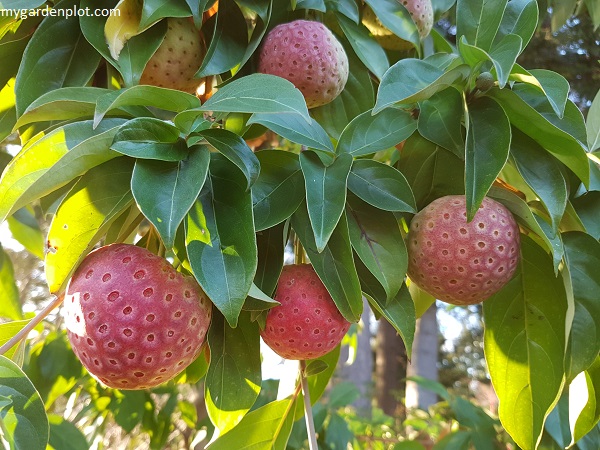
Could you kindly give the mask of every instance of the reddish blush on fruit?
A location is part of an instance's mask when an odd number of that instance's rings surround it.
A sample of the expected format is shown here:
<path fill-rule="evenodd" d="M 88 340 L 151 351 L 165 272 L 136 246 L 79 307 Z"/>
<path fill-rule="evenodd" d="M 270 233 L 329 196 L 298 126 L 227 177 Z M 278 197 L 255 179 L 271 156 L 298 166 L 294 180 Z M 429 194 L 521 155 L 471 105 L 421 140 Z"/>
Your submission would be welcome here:
<path fill-rule="evenodd" d="M 279 355 L 284 358 L 294 360 L 302 360 L 318 358 L 330 352 L 339 344 L 350 327 L 350 323 L 341 315 L 329 293 L 310 264 L 284 266 L 278 284 L 274 298 L 282 304 L 271 309 L 267 315 L 265 328 L 261 333 L 264 342 Z"/>
<path fill-rule="evenodd" d="M 69 281 L 64 301 L 64 314 L 68 337 L 75 353 L 89 372 L 108 387 L 123 389 L 149 389 L 170 380 L 182 371 L 199 355 L 211 321 L 212 304 L 194 279 L 180 274 L 165 260 L 143 248 L 126 244 L 112 244 L 93 251 L 85 258 Z"/>

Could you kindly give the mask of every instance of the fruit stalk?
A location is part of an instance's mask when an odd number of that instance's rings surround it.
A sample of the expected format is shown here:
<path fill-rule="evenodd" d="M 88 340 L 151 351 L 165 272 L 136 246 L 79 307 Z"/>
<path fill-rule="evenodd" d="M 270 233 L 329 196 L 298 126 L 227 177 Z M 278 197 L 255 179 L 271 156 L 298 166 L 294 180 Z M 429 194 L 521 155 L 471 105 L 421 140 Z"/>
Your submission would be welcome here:
<path fill-rule="evenodd" d="M 6 352 L 23 339 L 53 310 L 57 307 L 63 302 L 64 298 L 64 292 L 58 296 L 39 313 L 22 329 L 10 339 L 6 343 L 0 347 L 0 354 L 4 354 Z"/>
<path fill-rule="evenodd" d="M 306 374 L 306 363 L 303 359 L 300 362 L 300 373 L 302 390 L 303 394 L 305 414 L 305 418 L 307 430 L 309 445 L 310 450 L 318 450 L 318 445 L 316 439 L 316 434 L 314 426 L 314 421 L 312 411 L 308 381 Z"/>

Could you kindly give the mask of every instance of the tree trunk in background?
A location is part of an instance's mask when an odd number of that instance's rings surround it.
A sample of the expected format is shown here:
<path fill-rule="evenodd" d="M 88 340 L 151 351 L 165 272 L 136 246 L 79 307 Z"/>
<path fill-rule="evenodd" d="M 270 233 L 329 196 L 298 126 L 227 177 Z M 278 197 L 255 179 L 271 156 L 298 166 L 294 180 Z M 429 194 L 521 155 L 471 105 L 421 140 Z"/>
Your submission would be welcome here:
<path fill-rule="evenodd" d="M 376 397 L 378 407 L 382 409 L 384 413 L 393 417 L 404 416 L 402 409 L 402 404 L 400 400 L 405 387 L 403 379 L 406 377 L 406 364 L 407 362 L 406 351 L 403 341 L 394 328 L 385 320 L 380 320 L 377 334 L 376 357 Z"/>
<path fill-rule="evenodd" d="M 337 376 L 340 381 L 347 381 L 353 383 L 359 390 L 361 394 L 359 398 L 352 404 L 356 409 L 358 414 L 367 418 L 371 418 L 372 407 L 371 403 L 373 388 L 373 355 L 371 345 L 371 333 L 370 329 L 371 311 L 366 300 L 363 298 L 363 311 L 361 319 L 362 327 L 359 331 L 357 338 L 357 350 L 353 363 L 349 365 L 345 364 L 348 359 L 349 353 L 349 346 L 342 346 L 338 367 Z"/>
<path fill-rule="evenodd" d="M 407 366 L 407 377 L 419 376 L 436 381 L 438 380 L 438 366 L 437 368 L 439 345 L 437 316 L 436 318 L 437 309 L 434 303 L 423 315 L 417 322 L 417 325 L 413 347 L 411 363 Z M 407 381 L 406 386 L 406 406 L 408 409 L 415 408 L 426 409 L 430 406 L 438 402 L 437 395 L 431 391 L 423 388 L 411 381 Z"/>

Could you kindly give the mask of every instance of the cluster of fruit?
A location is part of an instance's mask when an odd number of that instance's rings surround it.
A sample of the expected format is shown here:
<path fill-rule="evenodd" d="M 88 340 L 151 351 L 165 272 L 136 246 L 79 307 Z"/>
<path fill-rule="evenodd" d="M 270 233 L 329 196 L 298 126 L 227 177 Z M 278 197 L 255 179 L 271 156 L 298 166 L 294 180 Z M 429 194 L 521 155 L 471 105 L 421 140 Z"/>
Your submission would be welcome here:
<path fill-rule="evenodd" d="M 200 354 L 211 322 L 212 304 L 193 277 L 186 277 L 176 271 L 168 261 L 136 245 L 114 244 L 96 249 L 86 257 L 70 280 L 65 297 L 66 326 L 73 349 L 88 371 L 108 386 L 121 389 L 142 389 L 154 387 L 176 376 Z M 434 201 L 413 218 L 408 236 L 409 262 L 408 274 L 411 280 L 440 300 L 459 305 L 481 302 L 502 288 L 514 276 L 519 256 L 519 229 L 513 217 L 503 205 L 486 198 L 472 221 L 467 222 L 465 196 L 447 196 Z M 329 352 L 340 343 L 350 324 L 340 313 L 328 292 L 310 264 L 284 266 L 274 298 L 281 303 L 269 311 L 261 336 L 267 345 L 284 358 L 300 360 L 317 358 Z M 320 22 L 298 20 L 274 27 L 265 39 L 260 52 L 258 71 L 289 79 L 303 94 L 309 109 L 330 102 L 342 92 L 348 78 L 348 59 L 342 46 L 331 31 Z M 194 93 L 198 83 L 194 76 L 206 53 L 205 43 L 192 22 L 184 19 L 169 19 L 168 30 L 162 44 L 148 63 L 140 82 Z M 414 19 L 421 37 L 427 35 L 432 27 L 432 10 L 430 1 L 403 2 Z M 365 14 L 365 22 L 374 36 L 390 49 L 399 38 L 381 34 L 382 27 L 370 12 Z"/>

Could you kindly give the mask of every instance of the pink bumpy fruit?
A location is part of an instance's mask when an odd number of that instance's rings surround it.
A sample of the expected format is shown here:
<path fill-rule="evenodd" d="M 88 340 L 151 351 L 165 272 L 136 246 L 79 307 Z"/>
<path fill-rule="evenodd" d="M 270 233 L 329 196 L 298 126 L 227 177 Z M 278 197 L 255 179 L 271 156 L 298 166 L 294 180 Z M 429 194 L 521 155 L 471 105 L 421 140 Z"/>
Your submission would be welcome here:
<path fill-rule="evenodd" d="M 349 68 L 347 56 L 342 46 L 330 30 L 319 22 L 300 20 L 278 25 L 270 31 L 263 43 L 259 58 L 259 72 L 279 76 L 292 82 L 304 95 L 308 108 L 312 108 L 326 104 L 334 100 L 343 90 L 348 78 Z"/>
<path fill-rule="evenodd" d="M 260 334 L 267 345 L 283 358 L 294 360 L 302 360 L 318 358 L 333 350 L 341 341 L 351 325 L 340 313 L 330 295 L 311 265 L 307 264 L 284 266 L 274 298 L 282 304 L 271 309 L 267 315 L 265 328 Z"/>
<path fill-rule="evenodd" d="M 75 354 L 91 374 L 109 387 L 124 389 L 142 389 L 151 388 L 171 379 L 183 370 L 199 355 L 211 320 L 212 304 L 193 278 L 182 276 L 165 260 L 140 247 L 126 244 L 114 244 L 102 247 L 90 253 L 82 262 L 69 282 L 64 302 L 64 313 L 68 336 Z"/>
<path fill-rule="evenodd" d="M 431 203 L 416 215 L 411 222 L 408 237 L 409 268 L 408 273 L 412 281 L 438 299 L 456 305 L 467 305 L 481 302 L 500 290 L 513 277 L 519 260 L 520 246 L 519 227 L 508 209 L 496 201 L 485 197 L 473 220 L 467 224 L 466 217 L 466 196 L 453 195 L 440 198 Z"/>

